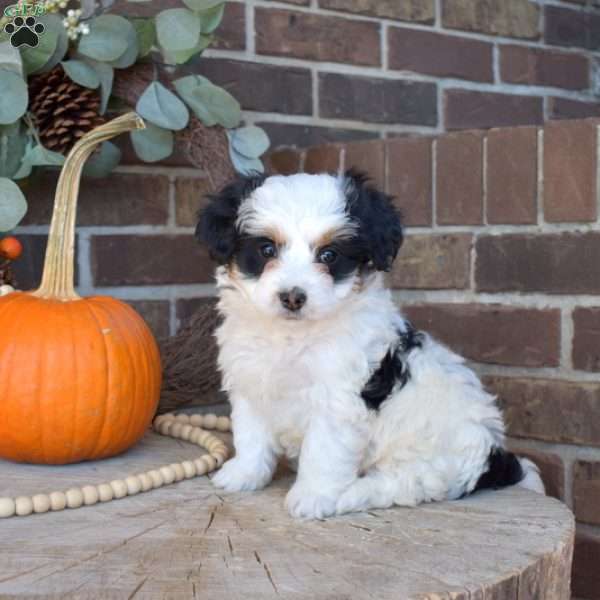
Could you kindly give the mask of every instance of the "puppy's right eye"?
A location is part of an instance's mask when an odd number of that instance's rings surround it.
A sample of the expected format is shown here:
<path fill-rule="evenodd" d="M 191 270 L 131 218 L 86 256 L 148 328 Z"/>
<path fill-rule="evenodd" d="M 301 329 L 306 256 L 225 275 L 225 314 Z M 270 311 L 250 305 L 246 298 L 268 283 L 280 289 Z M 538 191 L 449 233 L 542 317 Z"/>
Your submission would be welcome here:
<path fill-rule="evenodd" d="M 273 258 L 277 256 L 277 250 L 276 246 L 272 243 L 268 242 L 270 243 L 263 244 L 260 248 L 261 255 L 265 258 L 269 258 L 267 259 Z"/>

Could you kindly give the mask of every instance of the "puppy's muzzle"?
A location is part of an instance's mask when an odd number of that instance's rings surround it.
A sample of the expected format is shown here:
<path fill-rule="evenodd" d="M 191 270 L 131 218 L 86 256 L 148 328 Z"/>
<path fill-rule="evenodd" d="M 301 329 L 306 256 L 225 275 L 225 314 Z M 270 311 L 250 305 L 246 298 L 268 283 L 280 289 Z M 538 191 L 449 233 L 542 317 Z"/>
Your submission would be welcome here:
<path fill-rule="evenodd" d="M 306 302 L 307 298 L 306 292 L 302 289 L 298 287 L 294 287 L 290 290 L 286 290 L 279 293 L 279 298 L 284 308 L 292 312 L 297 312 L 303 307 Z"/>

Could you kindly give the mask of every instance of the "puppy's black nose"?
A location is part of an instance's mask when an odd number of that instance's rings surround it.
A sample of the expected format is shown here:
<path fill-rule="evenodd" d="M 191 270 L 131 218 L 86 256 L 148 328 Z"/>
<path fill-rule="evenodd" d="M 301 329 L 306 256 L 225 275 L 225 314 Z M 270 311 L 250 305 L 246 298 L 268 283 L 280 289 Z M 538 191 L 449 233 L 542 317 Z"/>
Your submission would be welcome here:
<path fill-rule="evenodd" d="M 282 304 L 285 308 L 293 312 L 300 310 L 307 300 L 307 296 L 304 290 L 298 287 L 293 287 L 292 289 L 280 292 L 279 297 Z"/>

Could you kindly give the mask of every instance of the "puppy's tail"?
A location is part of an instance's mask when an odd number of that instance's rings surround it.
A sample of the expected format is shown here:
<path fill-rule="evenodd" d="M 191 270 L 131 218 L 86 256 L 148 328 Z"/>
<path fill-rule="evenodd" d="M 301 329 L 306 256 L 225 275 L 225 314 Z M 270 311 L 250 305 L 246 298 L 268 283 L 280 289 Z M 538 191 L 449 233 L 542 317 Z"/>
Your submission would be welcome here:
<path fill-rule="evenodd" d="M 524 458 L 519 458 L 515 455 L 499 447 L 493 447 L 490 452 L 488 459 L 488 468 L 480 477 L 473 491 L 489 488 L 496 489 L 514 485 L 518 485 L 522 487 L 541 494 L 545 494 L 545 490 L 544 485 L 539 474 L 539 470 L 533 462 Z"/>

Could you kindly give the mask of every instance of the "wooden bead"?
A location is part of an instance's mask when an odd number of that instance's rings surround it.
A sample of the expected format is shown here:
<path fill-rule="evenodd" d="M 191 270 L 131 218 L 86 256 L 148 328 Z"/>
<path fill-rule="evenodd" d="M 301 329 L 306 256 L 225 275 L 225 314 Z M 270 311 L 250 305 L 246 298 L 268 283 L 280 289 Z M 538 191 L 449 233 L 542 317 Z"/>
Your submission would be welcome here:
<path fill-rule="evenodd" d="M 216 428 L 217 430 L 222 432 L 226 432 L 230 431 L 231 426 L 230 425 L 230 421 L 229 417 L 225 416 L 221 416 L 217 418 L 216 424 Z"/>
<path fill-rule="evenodd" d="M 184 424 L 181 430 L 180 438 L 185 441 L 189 440 L 191 434 L 193 430 L 193 427 L 189 424 Z"/>
<path fill-rule="evenodd" d="M 163 466 L 158 469 L 163 478 L 164 484 L 167 485 L 171 483 L 175 480 L 175 473 L 171 466 Z"/>
<path fill-rule="evenodd" d="M 212 456 L 208 454 L 202 457 L 202 460 L 206 462 L 208 467 L 208 472 L 212 471 L 216 468 L 217 464 L 216 459 Z"/>
<path fill-rule="evenodd" d="M 205 414 L 203 420 L 203 426 L 207 429 L 214 429 L 216 425 L 217 421 L 217 416 L 213 414 Z"/>
<path fill-rule="evenodd" d="M 14 498 L 4 497 L 0 499 L 0 518 L 6 518 L 11 517 L 15 515 L 16 509 Z"/>
<path fill-rule="evenodd" d="M 142 489 L 142 484 L 139 477 L 133 475 L 126 477 L 125 482 L 127 489 L 128 495 L 134 495 L 139 494 Z"/>
<path fill-rule="evenodd" d="M 56 491 L 58 492 L 53 492 L 49 495 L 50 499 L 51 511 L 58 511 L 63 510 L 66 506 L 66 497 L 64 493 Z"/>
<path fill-rule="evenodd" d="M 201 458 L 198 458 L 193 461 L 196 469 L 197 475 L 200 476 L 205 475 L 208 471 L 208 466 L 206 462 Z"/>
<path fill-rule="evenodd" d="M 215 452 L 212 455 L 216 462 L 217 466 L 222 466 L 222 465 L 225 461 L 227 457 L 227 453 Z"/>
<path fill-rule="evenodd" d="M 151 470 L 147 472 L 147 475 L 151 478 L 152 482 L 153 488 L 158 488 L 164 485 L 164 480 L 161 474 L 158 470 Z"/>
<path fill-rule="evenodd" d="M 127 487 L 126 482 L 120 479 L 116 479 L 111 481 L 109 485 L 112 489 L 114 498 L 119 499 L 125 497 L 127 494 Z"/>
<path fill-rule="evenodd" d="M 91 485 L 87 485 L 82 487 L 83 501 L 86 506 L 92 505 L 96 504 L 99 500 L 99 495 L 98 490 L 95 486 Z"/>
<path fill-rule="evenodd" d="M 33 503 L 31 497 L 25 496 L 20 496 L 15 499 L 15 511 L 18 516 L 27 516 L 33 512 Z"/>
<path fill-rule="evenodd" d="M 159 427 L 162 423 L 170 420 L 167 416 L 163 414 L 158 416 L 154 419 L 153 424 L 155 428 Z"/>
<path fill-rule="evenodd" d="M 197 427 L 202 427 L 203 423 L 203 416 L 199 414 L 194 414 L 190 416 L 190 418 L 189 422 L 192 426 Z"/>
<path fill-rule="evenodd" d="M 82 506 L 84 501 L 83 494 L 80 488 L 71 488 L 65 493 L 66 499 L 66 503 L 68 508 L 78 508 Z"/>
<path fill-rule="evenodd" d="M 47 513 L 50 509 L 50 497 L 46 494 L 37 494 L 32 497 L 33 507 L 33 511 L 36 513 Z"/>
<path fill-rule="evenodd" d="M 181 464 L 182 467 L 184 472 L 184 476 L 186 479 L 193 478 L 196 474 L 196 469 L 194 463 L 191 461 L 183 461 Z"/>
<path fill-rule="evenodd" d="M 147 473 L 141 473 L 136 476 L 139 478 L 141 485 L 141 492 L 145 492 L 153 488 L 153 482 L 152 480 Z"/>
<path fill-rule="evenodd" d="M 160 424 L 159 428 L 159 432 L 163 435 L 167 436 L 170 435 L 171 428 L 174 423 L 171 419 L 171 421 L 165 420 Z"/>
<path fill-rule="evenodd" d="M 185 476 L 185 473 L 181 463 L 171 463 L 170 466 L 174 473 L 176 482 L 183 480 Z"/>
<path fill-rule="evenodd" d="M 183 424 L 179 422 L 176 422 L 171 425 L 170 429 L 169 434 L 171 437 L 178 438 L 180 437 L 183 426 Z"/>
<path fill-rule="evenodd" d="M 175 420 L 176 417 L 174 413 L 170 412 L 171 413 L 165 413 L 162 415 L 160 416 L 164 417 L 165 420 Z"/>
<path fill-rule="evenodd" d="M 193 429 L 188 440 L 190 442 L 195 444 L 199 444 L 199 439 L 202 434 L 203 433 L 201 429 L 197 428 L 193 428 Z"/>
<path fill-rule="evenodd" d="M 100 502 L 105 502 L 109 501 L 113 499 L 113 489 L 108 483 L 104 483 L 97 486 L 98 493 Z"/>
<path fill-rule="evenodd" d="M 183 424 L 189 424 L 189 419 L 190 419 L 189 415 L 188 415 L 184 413 L 179 413 L 175 418 L 176 422 Z"/>

